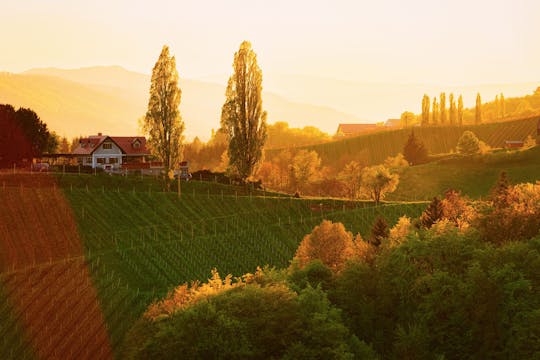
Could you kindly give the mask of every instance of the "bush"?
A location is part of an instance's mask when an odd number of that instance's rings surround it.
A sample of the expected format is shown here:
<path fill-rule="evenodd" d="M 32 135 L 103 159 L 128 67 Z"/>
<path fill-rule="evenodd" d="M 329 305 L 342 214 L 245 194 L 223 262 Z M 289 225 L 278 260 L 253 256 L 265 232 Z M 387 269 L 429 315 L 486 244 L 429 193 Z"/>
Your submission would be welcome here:
<path fill-rule="evenodd" d="M 460 138 L 457 145 L 457 152 L 463 155 L 468 156 L 480 153 L 480 142 L 476 135 L 471 131 L 465 131 Z"/>

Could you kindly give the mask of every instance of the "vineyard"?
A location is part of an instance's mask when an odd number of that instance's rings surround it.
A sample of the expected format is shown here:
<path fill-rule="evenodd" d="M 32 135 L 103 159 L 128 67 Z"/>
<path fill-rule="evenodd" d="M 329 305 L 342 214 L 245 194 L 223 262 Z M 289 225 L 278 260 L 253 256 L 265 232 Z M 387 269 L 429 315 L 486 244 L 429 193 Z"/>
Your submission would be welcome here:
<path fill-rule="evenodd" d="M 414 127 L 415 135 L 423 141 L 430 154 L 448 153 L 455 149 L 460 136 L 467 130 L 473 131 L 479 139 L 494 148 L 504 147 L 505 140 L 524 140 L 529 135 L 536 137 L 536 129 L 539 116 L 524 119 L 478 125 L 454 126 Z M 323 164 L 340 170 L 349 161 L 358 160 L 372 164 L 382 163 L 388 157 L 403 152 L 403 147 L 412 129 L 400 129 L 391 131 L 384 131 L 317 145 L 309 146 L 303 148 L 316 151 L 321 158 Z M 270 160 L 279 150 L 268 150 L 266 155 Z"/>
<path fill-rule="evenodd" d="M 150 303 L 180 283 L 207 278 L 212 268 L 216 268 L 222 273 L 238 276 L 264 265 L 287 267 L 301 239 L 324 219 L 343 222 L 349 231 L 367 236 L 375 218 L 382 214 L 392 225 L 401 215 L 418 216 L 425 207 L 425 203 L 390 203 L 375 207 L 369 202 L 351 202 L 334 199 L 297 199 L 264 193 L 239 192 L 237 188 L 208 183 L 191 182 L 180 198 L 177 193 L 165 193 L 146 189 L 148 180 L 142 179 L 139 188 L 128 183 L 140 180 L 100 176 L 64 176 L 57 184 L 35 175 L 23 180 L 0 178 L 6 184 L 0 190 L 3 202 L 10 206 L 1 208 L 0 227 L 3 254 L 0 280 L 1 358 L 59 357 L 84 358 L 97 354 L 102 358 L 112 357 L 111 350 L 118 355 L 125 334 Z M 16 217 L 26 213 L 26 222 L 17 222 Z"/>

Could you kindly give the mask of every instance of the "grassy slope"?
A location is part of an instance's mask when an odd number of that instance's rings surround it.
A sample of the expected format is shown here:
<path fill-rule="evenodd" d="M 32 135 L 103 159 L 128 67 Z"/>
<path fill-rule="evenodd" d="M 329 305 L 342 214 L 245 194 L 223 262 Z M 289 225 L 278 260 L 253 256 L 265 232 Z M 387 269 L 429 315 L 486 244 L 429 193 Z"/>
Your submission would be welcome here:
<path fill-rule="evenodd" d="M 223 274 L 239 275 L 255 271 L 257 266 L 267 264 L 278 267 L 287 266 L 303 236 L 324 218 L 344 222 L 349 231 L 367 236 L 375 217 L 383 214 L 392 225 L 402 215 L 418 216 L 426 204 L 388 204 L 375 208 L 369 203 L 347 203 L 336 200 L 306 199 L 295 199 L 279 197 L 256 197 L 221 194 L 221 190 L 193 194 L 193 188 L 204 186 L 212 187 L 216 184 L 191 182 L 185 185 L 182 200 L 174 193 L 123 190 L 113 185 L 107 189 L 106 179 L 98 177 L 87 177 L 90 189 L 69 186 L 64 182 L 66 196 L 70 200 L 86 250 L 86 254 L 100 297 L 104 314 L 112 340 L 113 347 L 117 349 L 129 327 L 151 301 L 182 282 L 207 278 L 211 268 L 215 267 Z"/>
<path fill-rule="evenodd" d="M 321 158 L 323 165 L 329 165 L 335 168 L 341 168 L 348 162 L 352 160 L 360 160 L 372 164 L 381 163 L 389 156 L 393 156 L 403 151 L 403 147 L 412 129 L 400 129 L 368 134 L 328 143 L 304 147 L 309 150 L 315 150 Z M 504 147 L 504 140 L 523 140 L 529 135 L 535 136 L 539 116 L 529 118 L 503 122 L 478 125 L 469 125 L 460 127 L 454 126 L 420 127 L 414 128 L 415 133 L 424 143 L 431 154 L 448 153 L 456 147 L 459 138 L 465 130 L 471 130 L 483 141 L 493 147 Z M 265 156 L 270 159 L 278 150 L 269 150 Z"/>
<path fill-rule="evenodd" d="M 442 194 L 449 188 L 456 189 L 473 198 L 486 196 L 502 171 L 506 171 L 512 183 L 533 182 L 540 180 L 540 146 L 522 151 L 503 151 L 491 154 L 469 158 L 461 158 L 449 159 L 418 166 L 410 167 L 404 170 L 400 178 L 400 183 L 396 191 L 388 197 L 389 200 L 428 199 Z"/>

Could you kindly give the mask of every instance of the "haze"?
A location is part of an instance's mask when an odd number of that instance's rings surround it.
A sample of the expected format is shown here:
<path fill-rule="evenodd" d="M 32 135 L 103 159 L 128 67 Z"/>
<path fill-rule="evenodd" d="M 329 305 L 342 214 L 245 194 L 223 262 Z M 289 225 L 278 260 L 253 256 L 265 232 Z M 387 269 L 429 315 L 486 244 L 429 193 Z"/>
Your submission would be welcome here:
<path fill-rule="evenodd" d="M 467 88 L 472 95 L 483 85 L 494 84 L 493 95 L 512 85 L 509 96 L 532 92 L 540 79 L 540 47 L 534 45 L 540 32 L 540 2 L 536 1 L 306 1 L 151 1 L 47 1 L 31 0 L 27 1 L 3 0 L 0 13 L 0 49 L 0 71 L 19 72 L 38 67 L 76 68 L 100 65 L 119 65 L 130 70 L 149 74 L 163 45 L 168 44 L 176 58 L 181 78 L 201 80 L 223 84 L 230 73 L 233 54 L 244 39 L 252 42 L 264 75 L 264 88 L 294 101 L 332 107 L 367 121 L 380 121 L 390 117 L 398 117 L 403 110 L 419 111 L 421 93 Z M 376 110 L 371 99 L 350 94 L 351 83 L 400 85 L 399 92 L 389 100 L 379 95 L 389 93 L 388 86 L 379 91 Z M 472 105 L 474 97 L 465 97 L 466 106 Z M 415 84 L 413 92 L 403 84 Z M 325 130 L 334 129 L 336 124 L 328 124 Z M 300 125 L 309 125 L 307 120 L 298 120 Z M 492 94 L 486 93 L 483 98 L 489 99 Z M 528 84 L 515 89 L 516 84 Z"/>

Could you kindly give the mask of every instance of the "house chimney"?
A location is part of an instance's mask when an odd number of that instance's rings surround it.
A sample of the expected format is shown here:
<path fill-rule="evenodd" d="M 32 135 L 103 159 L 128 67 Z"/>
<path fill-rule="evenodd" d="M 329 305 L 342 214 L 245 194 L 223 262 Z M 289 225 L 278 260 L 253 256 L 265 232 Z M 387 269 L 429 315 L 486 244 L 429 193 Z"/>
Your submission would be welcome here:
<path fill-rule="evenodd" d="M 98 136 L 102 136 L 102 133 L 100 132 L 99 131 Z"/>

